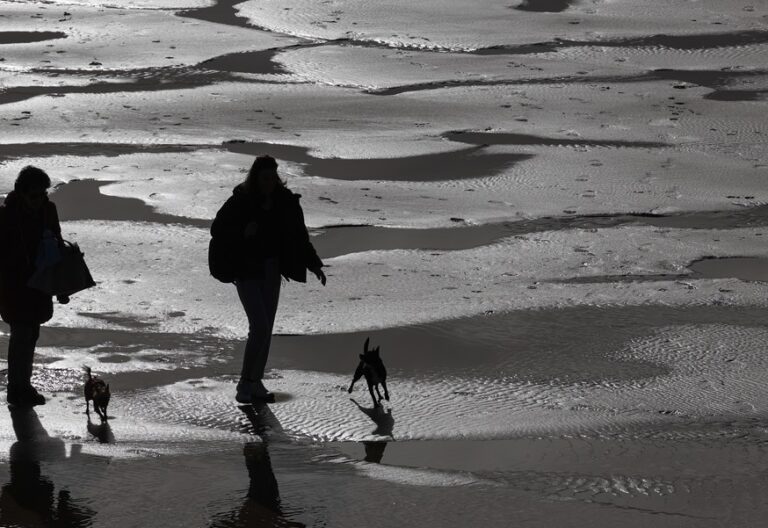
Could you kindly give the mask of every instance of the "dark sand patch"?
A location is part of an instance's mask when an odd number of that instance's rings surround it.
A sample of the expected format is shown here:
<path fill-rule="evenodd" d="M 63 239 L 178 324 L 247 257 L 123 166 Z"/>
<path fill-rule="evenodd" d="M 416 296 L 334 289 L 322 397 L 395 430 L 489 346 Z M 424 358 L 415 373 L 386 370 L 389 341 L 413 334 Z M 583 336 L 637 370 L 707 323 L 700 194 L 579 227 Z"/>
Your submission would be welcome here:
<path fill-rule="evenodd" d="M 519 5 L 512 9 L 531 12 L 562 12 L 566 10 L 578 0 L 523 0 Z"/>
<path fill-rule="evenodd" d="M 616 355 L 628 341 L 670 325 L 701 324 L 727 324 L 761 327 L 765 325 L 765 308 L 749 307 L 696 306 L 692 307 L 639 306 L 606 308 L 580 307 L 492 314 L 411 326 L 338 334 L 308 335 L 274 335 L 268 368 L 319 371 L 352 376 L 366 338 L 379 347 L 392 379 L 390 390 L 396 395 L 396 377 L 411 377 L 439 381 L 448 376 L 494 378 L 508 376 L 520 381 L 550 383 L 554 380 L 564 383 L 637 380 L 666 374 L 666 367 L 643 361 L 616 359 Z M 43 327 L 39 345 L 71 349 L 94 348 L 127 357 L 146 349 L 202 352 L 216 360 L 204 366 L 173 370 L 109 374 L 114 390 L 131 390 L 169 384 L 185 379 L 238 374 L 244 341 L 222 339 L 206 333 L 188 334 L 167 333 L 138 328 L 104 330 Z M 46 389 L 62 390 L 63 376 L 55 376 Z M 8 338 L 0 335 L 0 353 L 4 357 Z M 367 405 L 367 401 L 360 396 L 360 404 Z M 237 302 L 233 288 L 232 301 Z M 600 329 L 588 333 L 584 329 Z"/>
<path fill-rule="evenodd" d="M 210 220 L 186 218 L 156 212 L 153 207 L 149 206 L 140 199 L 108 196 L 100 192 L 101 187 L 118 182 L 110 181 L 82 180 L 74 180 L 57 187 L 51 195 L 51 199 L 57 204 L 60 220 L 65 221 L 89 220 L 131 221 L 136 222 L 152 222 L 162 224 L 180 224 L 203 228 L 208 228 L 211 224 Z"/>
<path fill-rule="evenodd" d="M 0 45 L 7 44 L 31 43 L 65 38 L 68 36 L 66 33 L 55 31 L 0 31 Z"/>
<path fill-rule="evenodd" d="M 633 224 L 682 229 L 731 229 L 745 227 L 768 226 L 768 205 L 740 210 L 682 213 L 671 215 L 659 215 L 641 213 L 580 215 L 556 217 L 544 217 L 532 219 L 479 225 L 467 225 L 459 220 L 456 227 L 417 229 L 370 226 L 331 226 L 314 230 L 319 233 L 311 239 L 321 257 L 325 258 L 362 251 L 396 249 L 445 250 L 465 250 L 492 244 L 511 236 L 572 229 L 603 229 Z"/>
<path fill-rule="evenodd" d="M 714 89 L 720 89 L 742 80 L 746 82 L 755 77 L 768 75 L 766 70 L 741 71 L 737 70 L 688 70 L 656 69 L 641 74 L 621 76 L 601 76 L 577 75 L 514 79 L 473 80 L 474 79 L 434 81 L 367 90 L 366 93 L 385 96 L 413 92 L 462 87 L 505 86 L 546 85 L 569 84 L 624 84 L 649 82 L 661 80 L 677 81 Z M 765 90 L 754 90 L 747 93 L 761 93 Z M 685 89 L 686 85 L 682 84 L 676 88 Z M 738 91 L 732 88 L 723 92 Z M 713 98 L 710 94 L 704 98 Z"/>
<path fill-rule="evenodd" d="M 684 281 L 699 279 L 722 279 L 727 278 L 745 281 L 753 281 L 768 282 L 768 258 L 758 257 L 707 257 L 695 261 L 688 265 L 690 272 L 686 274 L 612 275 L 588 277 L 576 277 L 554 282 L 570 284 L 632 283 L 637 282 Z"/>
<path fill-rule="evenodd" d="M 564 48 L 589 47 L 662 48 L 681 50 L 700 50 L 763 44 L 768 43 L 768 31 L 762 30 L 749 30 L 743 31 L 716 33 L 705 33 L 681 35 L 671 35 L 661 34 L 638 37 L 595 40 L 579 40 L 557 39 L 550 41 L 520 45 L 504 46 L 495 46 L 476 50 L 469 53 L 481 55 L 517 55 L 554 52 Z"/>
<path fill-rule="evenodd" d="M 397 396 L 397 378 L 415 378 L 440 382 L 448 376 L 487 378 L 510 377 L 521 382 L 544 383 L 596 383 L 641 380 L 667 374 L 667 367 L 645 361 L 617 359 L 616 355 L 630 340 L 653 333 L 656 329 L 677 324 L 731 324 L 745 326 L 764 326 L 765 308 L 639 306 L 614 308 L 582 307 L 494 314 L 412 326 L 339 334 L 292 336 L 275 334 L 267 368 L 318 371 L 352 376 L 365 340 L 370 337 L 372 345 L 379 346 L 390 376 L 390 391 Z M 180 362 L 184 351 L 204 352 L 212 361 L 204 365 L 190 365 L 173 370 L 140 371 L 109 374 L 109 380 L 114 392 L 138 390 L 171 384 L 187 379 L 236 375 L 241 368 L 243 341 L 221 339 L 208 334 L 177 334 L 138 329 L 110 330 L 43 327 L 39 345 L 69 349 L 93 348 L 126 361 L 145 350 L 167 351 Z M 76 390 L 81 382 L 81 372 L 77 369 L 70 375 L 60 370 L 53 375 L 36 375 L 34 382 L 44 391 Z M 4 358 L 8 338 L 0 335 L 0 353 Z M 358 400 L 362 405 L 370 404 L 360 392 Z M 585 328 L 600 330 L 586 333 Z M 98 363 L 91 366 L 98 372 Z"/>
<path fill-rule="evenodd" d="M 705 98 L 703 99 L 729 102 L 768 101 L 768 90 L 717 90 L 703 97 Z"/>
<path fill-rule="evenodd" d="M 631 224 L 650 225 L 662 228 L 693 229 L 731 229 L 745 227 L 768 226 L 768 205 L 737 210 L 685 213 L 672 215 L 636 214 L 590 215 L 547 217 L 525 220 L 477 225 L 467 225 L 462 219 L 456 218 L 456 227 L 423 229 L 383 227 L 366 225 L 354 226 L 330 226 L 312 230 L 312 242 L 322 259 L 346 254 L 374 250 L 411 249 L 448 251 L 470 249 L 496 243 L 507 237 L 559 230 L 608 228 Z M 119 221 L 154 222 L 162 224 L 178 224 L 208 229 L 213 220 L 182 217 L 158 212 L 139 199 L 109 196 L 101 193 L 99 188 L 116 182 L 91 180 L 75 180 L 57 187 L 51 195 L 58 207 L 60 218 L 65 221 L 93 219 Z"/>
<path fill-rule="evenodd" d="M 218 71 L 248 73 L 253 74 L 281 74 L 290 73 L 281 64 L 274 61 L 274 56 L 284 50 L 280 49 L 271 49 L 258 51 L 234 53 L 220 56 L 204 61 L 197 66 L 199 67 Z"/>
<path fill-rule="evenodd" d="M 446 139 L 467 144 L 480 145 L 508 145 L 531 146 L 553 146 L 557 147 L 564 146 L 593 147 L 636 148 L 663 148 L 671 145 L 659 142 L 579 139 L 563 138 L 549 138 L 526 134 L 494 132 L 452 131 L 441 135 Z"/>
<path fill-rule="evenodd" d="M 140 153 L 173 153 L 188 152 L 194 150 L 213 146 L 199 145 L 169 144 L 141 144 L 119 143 L 73 142 L 63 142 L 59 143 L 10 143 L 0 144 L 0 162 L 33 157 L 74 156 L 105 156 L 109 157 Z"/>
<path fill-rule="evenodd" d="M 349 374 L 350 380 L 366 338 L 370 337 L 372 345 L 381 347 L 381 354 L 391 377 L 412 376 L 441 380 L 449 373 L 460 376 L 495 377 L 509 376 L 521 381 L 551 383 L 554 379 L 564 383 L 597 383 L 608 380 L 635 380 L 666 374 L 666 367 L 642 361 L 617 360 L 616 355 L 630 340 L 653 333 L 656 329 L 673 325 L 704 324 L 728 324 L 761 327 L 765 325 L 765 309 L 761 307 L 679 306 L 647 306 L 603 308 L 583 306 L 572 308 L 502 313 L 396 328 L 341 334 L 301 336 L 275 336 L 269 366 L 273 368 L 311 370 Z M 396 384 L 393 380 L 389 391 L 396 394 Z M 359 401 L 364 405 L 370 403 L 360 396 Z"/>
<path fill-rule="evenodd" d="M 252 155 L 270 154 L 275 157 L 306 165 L 307 175 L 350 181 L 370 180 L 427 182 L 481 178 L 496 175 L 516 164 L 531 159 L 534 155 L 522 154 L 485 154 L 481 146 L 451 152 L 396 158 L 342 159 L 338 158 L 324 159 L 308 155 L 308 148 L 264 143 L 252 143 L 236 140 L 224 143 L 224 147 L 231 152 Z"/>
<path fill-rule="evenodd" d="M 0 105 L 17 102 L 40 96 L 62 96 L 68 94 L 109 94 L 133 92 L 179 90 L 212 85 L 221 82 L 243 82 L 243 80 L 223 72 L 207 70 L 199 66 L 171 68 L 145 68 L 133 70 L 110 70 L 106 71 L 78 70 L 33 69 L 34 73 L 57 76 L 62 74 L 79 75 L 93 79 L 99 76 L 113 78 L 130 78 L 129 82 L 121 80 L 115 82 L 99 81 L 84 85 L 22 86 L 9 88 L 0 93 Z"/>
<path fill-rule="evenodd" d="M 312 242 L 322 259 L 363 251 L 404 249 L 439 250 L 456 250 L 469 249 L 494 243 L 515 233 L 514 223 L 503 223 L 478 226 L 463 226 L 448 228 L 420 229 L 395 228 L 372 226 L 333 226 L 314 230 L 317 234 L 311 238 Z"/>
<path fill-rule="evenodd" d="M 270 31 L 260 26 L 254 25 L 250 22 L 248 18 L 238 15 L 234 7 L 245 0 L 216 0 L 214 4 L 210 6 L 201 8 L 180 11 L 176 13 L 177 16 L 201 20 L 214 23 L 244 28 L 255 29 L 266 31 Z"/>

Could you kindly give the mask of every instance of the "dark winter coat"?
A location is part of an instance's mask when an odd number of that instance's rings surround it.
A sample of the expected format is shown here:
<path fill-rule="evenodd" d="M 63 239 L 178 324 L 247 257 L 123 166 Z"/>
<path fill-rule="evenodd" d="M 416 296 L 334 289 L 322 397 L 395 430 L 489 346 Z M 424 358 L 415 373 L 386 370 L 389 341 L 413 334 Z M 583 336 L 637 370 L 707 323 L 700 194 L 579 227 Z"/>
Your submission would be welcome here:
<path fill-rule="evenodd" d="M 211 233 L 214 239 L 224 241 L 235 264 L 234 269 L 235 279 L 264 278 L 264 259 L 271 257 L 279 258 L 280 271 L 282 276 L 289 280 L 306 282 L 307 270 L 320 269 L 323 265 L 310 241 L 298 195 L 283 187 L 279 187 L 274 191 L 272 209 L 264 212 L 242 184 L 235 187 L 231 196 L 218 211 L 211 228 Z M 245 234 L 246 227 L 252 220 L 259 224 L 257 235 L 246 239 Z"/>
<path fill-rule="evenodd" d="M 27 282 L 34 272 L 37 253 L 45 228 L 49 229 L 61 241 L 61 230 L 56 207 L 51 201 L 46 200 L 38 211 L 34 212 L 25 207 L 20 196 L 13 191 L 6 196 L 4 205 L 0 205 L 0 315 L 4 321 L 10 324 L 42 324 L 50 319 L 53 314 L 52 296 L 26 286 Z"/>

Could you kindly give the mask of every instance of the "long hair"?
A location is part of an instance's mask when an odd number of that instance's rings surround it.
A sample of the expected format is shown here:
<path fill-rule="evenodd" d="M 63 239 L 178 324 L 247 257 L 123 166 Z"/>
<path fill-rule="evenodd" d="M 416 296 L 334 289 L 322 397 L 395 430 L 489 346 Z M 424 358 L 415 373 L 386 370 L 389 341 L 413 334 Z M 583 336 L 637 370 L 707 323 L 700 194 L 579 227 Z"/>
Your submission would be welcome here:
<path fill-rule="evenodd" d="M 277 170 L 278 164 L 274 158 L 268 155 L 263 155 L 256 158 L 248 172 L 244 185 L 251 193 L 258 194 L 258 186 L 255 181 L 260 171 L 267 169 Z M 286 182 L 278 176 L 277 181 L 278 188 L 287 189 Z"/>
<path fill-rule="evenodd" d="M 40 188 L 47 189 L 51 187 L 51 182 L 50 178 L 46 172 L 39 168 L 34 166 L 28 165 L 21 169 L 14 185 L 14 192 L 23 193 L 35 188 Z"/>

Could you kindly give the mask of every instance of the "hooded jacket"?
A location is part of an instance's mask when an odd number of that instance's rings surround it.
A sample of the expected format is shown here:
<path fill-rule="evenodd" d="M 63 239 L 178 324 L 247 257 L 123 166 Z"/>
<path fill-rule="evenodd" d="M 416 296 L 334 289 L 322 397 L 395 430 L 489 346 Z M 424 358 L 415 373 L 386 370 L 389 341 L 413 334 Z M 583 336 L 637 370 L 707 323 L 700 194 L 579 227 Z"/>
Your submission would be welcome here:
<path fill-rule="evenodd" d="M 222 240 L 227 244 L 231 258 L 235 259 L 235 279 L 264 278 L 264 260 L 269 257 L 279 257 L 280 274 L 287 279 L 306 283 L 307 269 L 320 269 L 323 265 L 310 241 L 299 200 L 301 196 L 280 185 L 274 192 L 272 209 L 268 212 L 264 212 L 242 184 L 234 188 L 232 195 L 219 210 L 211 228 L 212 238 Z M 253 221 L 259 224 L 256 236 L 245 238 L 245 227 Z"/>
<path fill-rule="evenodd" d="M 27 286 L 28 281 L 34 272 L 37 253 L 45 229 L 49 229 L 61 241 L 61 230 L 57 210 L 54 203 L 46 199 L 38 211 L 32 211 L 26 208 L 17 192 L 13 191 L 8 194 L 0 208 L 0 315 L 7 324 L 43 324 L 53 316 L 53 305 L 51 296 Z"/>

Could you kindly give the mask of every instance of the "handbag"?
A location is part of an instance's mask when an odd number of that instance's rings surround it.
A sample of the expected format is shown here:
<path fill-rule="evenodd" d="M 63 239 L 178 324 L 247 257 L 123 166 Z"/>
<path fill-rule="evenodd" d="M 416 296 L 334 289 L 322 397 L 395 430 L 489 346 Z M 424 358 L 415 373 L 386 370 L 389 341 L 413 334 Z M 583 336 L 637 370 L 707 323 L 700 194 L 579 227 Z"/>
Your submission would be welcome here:
<path fill-rule="evenodd" d="M 64 241 L 60 254 L 60 258 L 55 264 L 38 268 L 26 284 L 30 287 L 52 296 L 68 296 L 96 285 L 84 260 L 84 254 L 76 243 Z"/>

